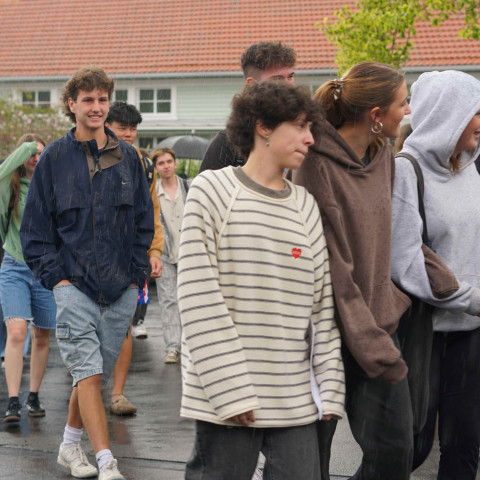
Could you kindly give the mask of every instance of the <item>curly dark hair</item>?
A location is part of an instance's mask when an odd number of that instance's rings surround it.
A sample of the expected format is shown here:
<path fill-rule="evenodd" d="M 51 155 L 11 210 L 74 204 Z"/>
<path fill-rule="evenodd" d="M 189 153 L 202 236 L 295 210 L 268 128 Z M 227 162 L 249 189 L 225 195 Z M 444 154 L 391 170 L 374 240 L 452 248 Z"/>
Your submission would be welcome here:
<path fill-rule="evenodd" d="M 79 91 L 91 92 L 97 88 L 106 91 L 110 100 L 114 87 L 114 82 L 113 78 L 108 77 L 103 69 L 95 66 L 87 66 L 81 68 L 74 73 L 64 86 L 61 97 L 64 113 L 72 122 L 76 123 L 75 115 L 71 111 L 68 104 L 69 97 L 76 102 Z"/>
<path fill-rule="evenodd" d="M 260 42 L 251 46 L 241 55 L 241 67 L 245 78 L 251 77 L 256 78 L 260 72 L 272 67 L 294 67 L 296 62 L 296 52 L 291 48 L 279 42 Z"/>
<path fill-rule="evenodd" d="M 247 159 L 254 145 L 256 123 L 259 119 L 267 128 L 274 129 L 281 123 L 296 120 L 301 114 L 305 114 L 307 121 L 317 124 L 323 116 L 322 111 L 318 104 L 311 99 L 310 92 L 304 87 L 294 87 L 283 82 L 275 81 L 269 81 L 246 86 L 241 94 L 236 95 L 232 101 L 232 110 L 227 124 L 226 131 L 229 141 L 236 147 L 243 158 Z"/>
<path fill-rule="evenodd" d="M 133 105 L 129 104 L 124 101 L 116 101 L 111 104 L 110 107 L 106 122 L 110 124 L 114 121 L 124 125 L 132 126 L 136 126 L 142 122 L 142 116 L 138 109 Z"/>

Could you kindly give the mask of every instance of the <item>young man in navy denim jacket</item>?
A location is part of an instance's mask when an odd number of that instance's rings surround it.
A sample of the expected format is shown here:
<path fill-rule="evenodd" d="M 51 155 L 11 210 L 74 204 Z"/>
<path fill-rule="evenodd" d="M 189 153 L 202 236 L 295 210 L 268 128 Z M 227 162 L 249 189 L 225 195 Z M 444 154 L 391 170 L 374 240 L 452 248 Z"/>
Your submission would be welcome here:
<path fill-rule="evenodd" d="M 65 85 L 62 96 L 65 113 L 76 125 L 66 136 L 48 145 L 40 159 L 29 189 L 21 230 L 22 245 L 26 263 L 46 288 L 53 289 L 57 306 L 57 322 L 56 335 L 63 361 L 72 373 L 74 387 L 70 400 L 68 419 L 57 462 L 70 469 L 72 476 L 83 478 L 97 476 L 97 469 L 89 463 L 80 445 L 83 427 L 87 430 L 98 463 L 100 480 L 123 480 L 111 451 L 105 411 L 101 395 L 101 385 L 106 383 L 112 372 L 137 303 L 138 286 L 144 283 L 149 262 L 147 253 L 154 234 L 153 207 L 144 172 L 135 149 L 115 137 L 104 125 L 107 116 L 114 83 L 99 67 L 86 67 L 77 71 Z"/>

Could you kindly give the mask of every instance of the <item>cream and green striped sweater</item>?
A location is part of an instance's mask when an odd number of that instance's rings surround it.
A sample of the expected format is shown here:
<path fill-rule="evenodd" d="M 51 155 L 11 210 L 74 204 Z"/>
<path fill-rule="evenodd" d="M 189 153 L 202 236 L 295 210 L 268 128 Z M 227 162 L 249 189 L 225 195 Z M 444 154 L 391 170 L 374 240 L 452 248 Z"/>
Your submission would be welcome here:
<path fill-rule="evenodd" d="M 256 419 L 253 427 L 277 427 L 309 424 L 327 413 L 342 417 L 345 391 L 339 332 L 334 319 L 334 305 L 327 250 L 318 208 L 312 196 L 303 188 L 287 182 L 284 191 L 270 190 L 252 182 L 240 168 L 227 167 L 221 170 L 204 172 L 191 184 L 185 208 L 180 245 L 178 269 L 178 294 L 182 325 L 182 366 L 183 388 L 181 415 L 218 424 L 233 424 L 228 418 L 253 409 Z"/>

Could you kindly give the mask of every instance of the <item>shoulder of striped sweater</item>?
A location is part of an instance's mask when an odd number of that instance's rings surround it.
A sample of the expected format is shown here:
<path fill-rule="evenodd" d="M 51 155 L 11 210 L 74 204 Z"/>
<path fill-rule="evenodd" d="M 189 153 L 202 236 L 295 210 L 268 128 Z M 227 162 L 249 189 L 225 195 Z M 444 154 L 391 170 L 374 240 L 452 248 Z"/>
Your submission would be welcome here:
<path fill-rule="evenodd" d="M 223 183 L 228 179 L 233 180 L 234 176 L 232 167 L 227 167 L 217 170 L 206 170 L 197 175 L 193 180 L 190 187 L 205 185 L 215 185 Z"/>
<path fill-rule="evenodd" d="M 306 205 L 304 206 L 311 208 L 312 203 L 316 203 L 314 197 L 309 193 L 305 187 L 289 182 L 293 192 L 296 200 L 300 207 L 301 206 Z"/>
<path fill-rule="evenodd" d="M 294 193 L 297 199 L 298 198 L 304 198 L 307 193 L 308 195 L 308 193 L 304 186 L 298 185 L 287 179 L 285 179 L 285 183 L 286 181 Z"/>

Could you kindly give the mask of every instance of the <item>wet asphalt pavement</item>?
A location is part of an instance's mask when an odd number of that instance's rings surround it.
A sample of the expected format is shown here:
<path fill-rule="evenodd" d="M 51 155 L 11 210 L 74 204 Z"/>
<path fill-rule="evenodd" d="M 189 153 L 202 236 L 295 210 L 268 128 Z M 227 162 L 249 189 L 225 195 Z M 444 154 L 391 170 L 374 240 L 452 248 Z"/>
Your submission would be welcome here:
<path fill-rule="evenodd" d="M 131 417 L 119 417 L 107 413 L 113 454 L 119 461 L 119 468 L 127 480 L 182 480 L 185 463 L 190 454 L 193 442 L 194 426 L 192 421 L 180 418 L 179 411 L 181 392 L 180 365 L 164 365 L 163 358 L 165 354 L 156 293 L 152 291 L 146 321 L 149 337 L 145 340 L 134 340 L 132 362 L 124 394 L 138 407 L 138 413 Z M 47 370 L 40 392 L 40 399 L 46 410 L 45 418 L 29 418 L 26 409 L 22 410 L 22 421 L 17 424 L 0 424 L 0 480 L 31 480 L 71 479 L 69 472 L 56 463 L 58 448 L 61 441 L 66 420 L 71 389 L 71 377 L 61 361 L 55 339 L 52 333 L 50 355 Z M 361 454 L 349 431 L 348 422 L 344 420 L 339 423 L 334 440 L 331 464 L 331 480 L 346 479 L 356 471 L 361 458 Z M 438 458 L 437 445 L 427 461 L 413 476 L 411 480 L 435 480 Z M 0 374 L 0 414 L 2 415 L 9 399 L 3 370 Z M 28 394 L 29 357 L 27 358 L 21 385 L 20 400 L 24 402 Z M 82 445 L 92 463 L 96 462 L 85 432 Z M 102 391 L 105 405 L 109 403 L 112 380 Z"/>

